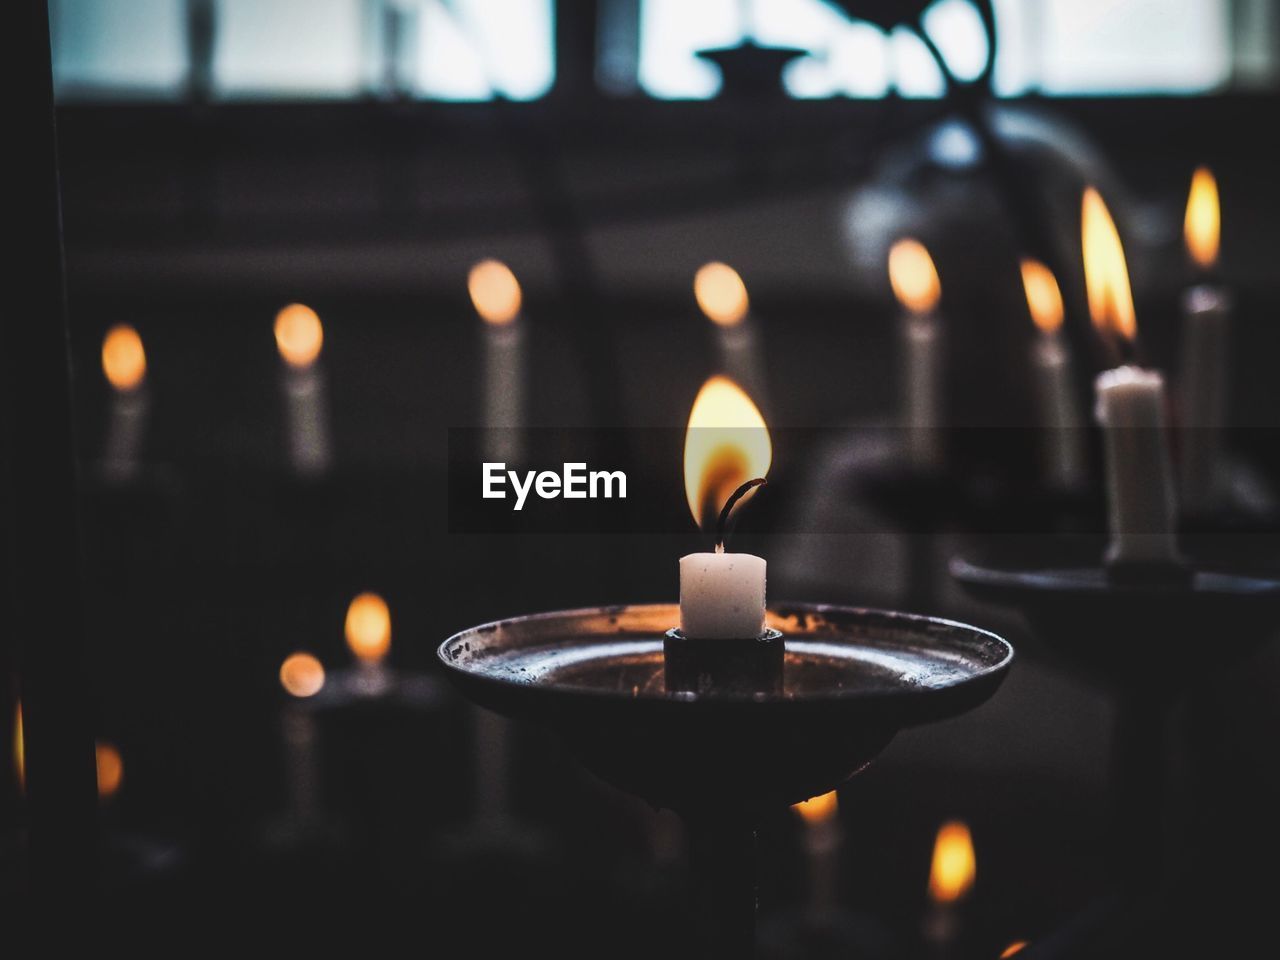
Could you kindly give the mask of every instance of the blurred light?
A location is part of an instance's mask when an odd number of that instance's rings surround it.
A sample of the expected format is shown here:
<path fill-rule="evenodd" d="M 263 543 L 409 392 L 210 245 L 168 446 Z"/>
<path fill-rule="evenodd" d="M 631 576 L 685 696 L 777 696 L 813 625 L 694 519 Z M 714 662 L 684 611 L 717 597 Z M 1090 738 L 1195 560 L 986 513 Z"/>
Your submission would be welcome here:
<path fill-rule="evenodd" d="M 447 3 L 420 4 L 417 55 L 418 93 L 434 99 L 462 101 L 488 100 L 499 94 L 505 99 L 527 101 L 544 95 L 554 83 L 554 32 L 551 0 L 451 0 Z"/>
<path fill-rule="evenodd" d="M 696 523 L 703 527 L 718 516 L 731 495 L 746 481 L 767 475 L 772 461 L 772 450 L 769 432 L 761 413 L 747 394 L 734 381 L 722 376 L 714 376 L 700 390 L 692 406 L 686 434 L 684 457 L 684 475 L 687 500 Z"/>
<path fill-rule="evenodd" d="M 913 239 L 902 239 L 895 242 L 889 250 L 888 267 L 891 285 L 895 295 L 901 304 L 913 313 L 926 313 L 934 309 L 940 297 L 940 282 L 932 259 L 924 245 Z"/>
<path fill-rule="evenodd" d="M 291 695 L 298 698 L 307 698 L 315 695 L 323 688 L 325 681 L 325 672 L 323 666 L 315 656 L 304 652 L 298 652 L 290 655 L 283 661 L 279 673 L 280 682 L 285 690 Z"/>
<path fill-rule="evenodd" d="M 838 812 L 838 804 L 837 791 L 834 790 L 794 805 L 792 808 L 799 813 L 804 820 L 809 823 L 816 823 L 825 822 L 835 818 Z"/>
<path fill-rule="evenodd" d="M 1028 946 L 1028 942 L 1019 940 L 1009 944 L 1000 955 L 1000 960 L 1004 960 L 1017 954 L 1023 950 Z"/>
<path fill-rule="evenodd" d="M 216 89 L 224 96 L 352 96 L 361 92 L 365 82 L 366 42 L 376 24 L 365 20 L 364 4 L 355 0 L 217 0 L 217 40 L 214 50 L 213 76 Z M 372 3 L 365 9 L 377 11 Z"/>
<path fill-rule="evenodd" d="M 952 73 L 962 81 L 973 80 L 980 75 L 990 53 L 983 25 L 977 10 L 968 0 L 941 0 L 927 10 L 924 17 L 924 27 L 941 51 Z"/>
<path fill-rule="evenodd" d="M 471 267 L 468 278 L 468 289 L 474 308 L 485 322 L 495 325 L 508 325 L 518 318 L 522 303 L 522 294 L 519 282 L 511 270 L 502 262 L 488 258 Z"/>
<path fill-rule="evenodd" d="M 1212 269 L 1218 259 L 1220 239 L 1220 208 L 1217 184 L 1213 174 L 1207 167 L 1200 167 L 1194 173 L 1189 193 L 1184 222 L 1184 236 L 1187 248 L 1194 262 L 1204 270 Z"/>
<path fill-rule="evenodd" d="M 930 898 L 937 903 L 950 903 L 958 901 L 965 897 L 972 887 L 976 876 L 976 860 L 969 827 L 963 821 L 949 821 L 939 829 L 934 847 L 928 887 Z"/>
<path fill-rule="evenodd" d="M 391 640 L 391 624 L 388 606 L 381 596 L 371 592 L 365 592 L 355 597 L 349 605 L 345 622 L 345 637 L 349 648 L 358 659 L 367 663 L 376 663 L 383 659 L 389 651 Z"/>
<path fill-rule="evenodd" d="M 23 714 L 20 700 L 15 707 L 13 743 L 13 758 L 16 777 L 20 790 L 25 790 L 25 744 Z"/>
<path fill-rule="evenodd" d="M 1084 191 L 1082 203 L 1082 232 L 1083 260 L 1089 310 L 1093 322 L 1099 330 L 1121 336 L 1130 341 L 1136 336 L 1136 318 L 1124 252 L 1118 232 L 1104 201 L 1094 188 L 1090 187 Z"/>
<path fill-rule="evenodd" d="M 695 276 L 694 286 L 695 296 L 700 308 L 709 319 L 721 326 L 737 326 L 746 315 L 749 307 L 747 291 L 741 277 L 732 267 L 720 262 L 710 262 L 699 268 Z"/>
<path fill-rule="evenodd" d="M 140 336 L 132 326 L 121 324 L 111 328 L 104 338 L 101 354 L 103 371 L 108 381 L 116 390 L 125 392 L 137 389 L 145 379 L 146 369 L 145 351 Z"/>
<path fill-rule="evenodd" d="M 291 367 L 304 368 L 311 366 L 320 355 L 323 343 L 323 328 L 317 313 L 306 305 L 294 303 L 285 307 L 278 312 L 274 327 L 274 333 L 280 355 Z"/>
<path fill-rule="evenodd" d="M 97 742 L 95 746 L 98 796 L 103 799 L 107 799 L 117 793 L 122 783 L 123 775 L 123 762 L 119 750 L 112 744 L 105 742 Z"/>
<path fill-rule="evenodd" d="M 1059 287 L 1053 273 L 1043 264 L 1030 258 L 1022 260 L 1020 265 L 1025 294 L 1033 321 L 1039 330 L 1046 334 L 1054 334 L 1061 328 L 1064 316 L 1064 307 Z"/>

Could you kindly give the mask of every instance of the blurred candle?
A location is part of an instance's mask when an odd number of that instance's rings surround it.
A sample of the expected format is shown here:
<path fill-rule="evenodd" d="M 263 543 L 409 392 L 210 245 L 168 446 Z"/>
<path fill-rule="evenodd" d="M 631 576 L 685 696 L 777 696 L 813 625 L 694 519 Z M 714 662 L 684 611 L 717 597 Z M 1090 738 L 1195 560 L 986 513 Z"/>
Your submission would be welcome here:
<path fill-rule="evenodd" d="M 483 420 L 485 439 L 482 455 L 486 461 L 519 464 L 523 458 L 522 430 L 524 411 L 524 365 L 521 322 L 522 292 L 519 282 L 511 270 L 500 261 L 489 259 L 473 265 L 468 278 L 468 289 L 474 308 L 484 323 L 484 377 Z"/>
<path fill-rule="evenodd" d="M 103 372 L 112 389 L 112 402 L 105 447 L 104 470 L 109 478 L 118 481 L 126 481 L 136 476 L 140 466 L 140 455 L 149 409 L 149 398 L 146 383 L 147 361 L 141 337 L 132 326 L 121 324 L 111 328 L 104 338 L 101 354 Z"/>
<path fill-rule="evenodd" d="M 366 592 L 358 595 L 349 604 L 344 625 L 345 638 L 349 649 L 359 664 L 355 679 L 357 692 L 366 695 L 377 695 L 387 691 L 392 686 L 390 674 L 386 667 L 385 659 L 390 650 L 391 636 L 391 624 L 389 608 L 384 599 L 376 593 Z"/>
<path fill-rule="evenodd" d="M 843 830 L 838 817 L 838 798 L 835 790 L 792 806 L 804 822 L 803 841 L 809 876 L 809 905 L 814 914 L 830 913 L 838 904 L 840 878 L 840 853 L 843 842 Z"/>
<path fill-rule="evenodd" d="M 936 469 L 940 465 L 942 453 L 940 429 L 942 423 L 943 349 L 941 329 L 936 309 L 940 296 L 940 282 L 933 262 L 926 248 L 915 239 L 900 239 L 889 250 L 888 266 L 890 281 L 895 296 L 906 311 L 902 326 L 904 349 L 903 383 L 909 456 L 913 467 L 922 470 Z"/>
<path fill-rule="evenodd" d="M 274 333 L 282 364 L 282 388 L 285 395 L 290 458 L 295 471 L 302 475 L 316 475 L 324 472 L 332 461 L 327 406 L 327 388 L 323 368 L 319 359 L 323 343 L 323 328 L 316 312 L 304 304 L 293 303 L 281 309 L 276 316 Z"/>
<path fill-rule="evenodd" d="M 320 811 L 318 737 L 314 715 L 305 701 L 319 693 L 325 684 L 325 671 L 319 660 L 308 652 L 294 652 L 282 662 L 278 677 L 284 690 L 293 699 L 283 707 L 281 714 L 282 731 L 288 780 L 290 813 L 296 828 L 303 829 L 318 823 Z"/>
<path fill-rule="evenodd" d="M 702 266 L 695 275 L 694 286 L 695 298 L 701 311 L 713 325 L 715 332 L 718 371 L 739 383 L 766 409 L 764 368 L 761 359 L 756 320 L 751 312 L 748 294 L 742 278 L 732 267 L 720 262 L 711 262 Z"/>
<path fill-rule="evenodd" d="M 1216 181 L 1209 169 L 1202 167 L 1194 172 L 1186 209 L 1184 234 L 1188 255 L 1200 279 L 1185 292 L 1182 300 L 1181 379 L 1181 437 L 1180 492 L 1183 509 L 1190 513 L 1203 513 L 1214 506 L 1222 480 L 1219 468 L 1221 433 L 1227 416 L 1230 319 L 1230 296 L 1224 288 L 1210 279 L 1219 258 L 1220 210 Z"/>
<path fill-rule="evenodd" d="M 119 790 L 123 781 L 124 765 L 119 749 L 111 743 L 99 741 L 95 745 L 95 754 L 97 778 L 97 789 L 100 800 L 110 800 Z"/>
<path fill-rule="evenodd" d="M 1030 314 L 1038 332 L 1032 351 L 1032 360 L 1035 386 L 1044 432 L 1043 460 L 1046 484 L 1050 489 L 1071 490 L 1080 487 L 1084 480 L 1084 455 L 1081 417 L 1073 392 L 1073 377 L 1070 351 L 1061 334 L 1064 312 L 1062 297 L 1055 276 L 1044 264 L 1025 258 L 1021 263 L 1021 273 Z"/>
<path fill-rule="evenodd" d="M 1129 363 L 1100 374 L 1095 382 L 1096 416 L 1104 432 L 1110 537 L 1107 560 L 1113 566 L 1179 563 L 1176 539 L 1176 509 L 1165 425 L 1165 389 L 1162 375 Z M 1115 343 L 1122 354 L 1132 354 L 1137 325 L 1125 259 L 1119 235 L 1101 196 L 1092 188 L 1087 188 L 1082 202 L 1082 235 L 1085 275 L 1090 313 L 1095 326 Z"/>
<path fill-rule="evenodd" d="M 924 938 L 939 955 L 947 955 L 953 951 L 961 936 L 962 928 L 960 906 L 972 890 L 976 877 L 976 858 L 970 831 L 964 821 L 954 820 L 943 824 L 936 835 L 931 862 L 928 886 L 929 909 L 925 917 Z"/>

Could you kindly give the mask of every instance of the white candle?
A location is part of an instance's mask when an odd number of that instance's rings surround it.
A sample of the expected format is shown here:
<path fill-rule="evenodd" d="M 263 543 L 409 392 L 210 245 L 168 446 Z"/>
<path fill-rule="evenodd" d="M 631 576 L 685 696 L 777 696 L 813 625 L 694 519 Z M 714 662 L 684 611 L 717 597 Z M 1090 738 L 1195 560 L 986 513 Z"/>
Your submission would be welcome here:
<path fill-rule="evenodd" d="M 766 591 L 766 560 L 745 553 L 707 552 L 688 555 L 680 559 L 680 630 L 690 639 L 752 639 L 764 634 Z"/>
<path fill-rule="evenodd" d="M 132 326 L 118 325 L 109 330 L 102 345 L 102 363 L 104 374 L 112 388 L 113 396 L 105 446 L 103 468 L 109 478 L 122 482 L 133 478 L 139 470 L 141 448 L 149 412 L 149 398 L 146 383 L 146 357 L 141 338 Z"/>
<path fill-rule="evenodd" d="M 1096 416 L 1104 432 L 1106 460 L 1109 528 L 1111 537 L 1107 560 L 1114 564 L 1139 563 L 1176 563 L 1179 559 L 1176 538 L 1176 512 L 1171 466 L 1166 438 L 1164 380 L 1160 373 L 1128 365 L 1101 373 L 1096 380 Z"/>
<path fill-rule="evenodd" d="M 1024 259 L 1020 265 L 1029 310 L 1039 333 L 1031 351 L 1036 393 L 1044 436 L 1042 455 L 1046 487 L 1057 490 L 1070 490 L 1081 486 L 1085 480 L 1083 435 L 1080 412 L 1073 391 L 1073 376 L 1070 352 L 1061 334 L 1064 311 L 1060 291 L 1052 272 L 1037 260 Z"/>
<path fill-rule="evenodd" d="M 516 464 L 523 460 L 521 437 L 524 387 L 523 338 L 520 320 L 522 294 L 518 281 L 507 266 L 496 260 L 487 260 L 476 264 L 471 270 L 468 279 L 468 288 L 474 307 L 484 322 L 484 360 L 482 421 L 485 431 L 482 455 L 486 461 Z"/>
<path fill-rule="evenodd" d="M 908 313 L 903 322 L 903 379 L 908 458 L 916 469 L 927 470 L 936 469 L 942 458 L 941 434 L 943 397 L 943 345 L 939 320 L 935 311 L 940 295 L 940 283 L 932 259 L 923 245 L 911 238 L 895 242 L 889 251 L 889 276 L 895 295 Z"/>
<path fill-rule="evenodd" d="M 323 343 L 323 329 L 315 311 L 303 304 L 291 304 L 282 309 L 276 316 L 274 332 L 283 365 L 282 386 L 285 402 L 290 459 L 295 471 L 302 475 L 316 475 L 325 471 L 331 462 L 326 382 L 319 358 Z"/>

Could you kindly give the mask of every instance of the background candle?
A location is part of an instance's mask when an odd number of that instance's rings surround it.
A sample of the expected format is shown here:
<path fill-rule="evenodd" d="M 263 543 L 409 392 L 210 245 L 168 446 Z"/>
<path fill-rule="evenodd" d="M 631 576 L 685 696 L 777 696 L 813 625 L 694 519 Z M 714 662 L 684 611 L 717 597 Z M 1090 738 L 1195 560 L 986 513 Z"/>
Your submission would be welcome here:
<path fill-rule="evenodd" d="M 491 462 L 520 463 L 524 455 L 521 434 L 524 400 L 524 369 L 521 322 L 522 293 L 518 280 L 506 265 L 496 260 L 484 260 L 472 267 L 468 277 L 468 289 L 474 308 L 485 324 L 483 422 L 485 428 L 484 459 Z"/>
<path fill-rule="evenodd" d="M 1112 564 L 1176 563 L 1179 556 L 1176 543 L 1176 513 L 1165 427 L 1164 379 L 1159 373 L 1128 364 L 1100 374 L 1095 383 L 1096 416 L 1104 432 L 1110 544 L 1107 559 Z M 1127 352 L 1131 352 L 1137 329 L 1126 264 L 1118 232 L 1100 195 L 1091 188 L 1085 191 L 1082 207 L 1082 232 L 1086 285 L 1091 316 L 1096 326 Z"/>
<path fill-rule="evenodd" d="M 112 388 L 112 401 L 104 455 L 104 471 L 111 480 L 124 481 L 136 475 L 139 469 L 141 449 L 149 410 L 149 397 L 146 385 L 147 360 L 142 341 L 135 328 L 128 325 L 117 325 L 110 329 L 104 339 L 101 354 L 103 372 Z"/>
<path fill-rule="evenodd" d="M 349 604 L 344 624 L 344 635 L 349 649 L 358 661 L 358 671 L 353 679 L 358 693 L 373 697 L 390 689 L 391 677 L 385 663 L 391 641 L 391 625 L 389 607 L 383 598 L 376 593 L 366 592 L 358 595 Z"/>
<path fill-rule="evenodd" d="M 943 824 L 937 833 L 931 861 L 928 888 L 930 906 L 924 921 L 924 939 L 935 949 L 935 955 L 948 956 L 954 951 L 962 933 L 960 906 L 970 893 L 976 878 L 976 857 L 969 827 L 962 821 L 954 820 Z"/>
<path fill-rule="evenodd" d="M 809 876 L 809 905 L 814 914 L 826 914 L 836 907 L 839 895 L 840 853 L 843 842 L 843 831 L 838 818 L 838 793 L 834 790 L 795 805 L 793 809 L 800 814 L 804 822 L 803 841 Z"/>
<path fill-rule="evenodd" d="M 910 461 L 918 469 L 935 469 L 941 461 L 942 448 L 940 435 L 943 379 L 941 327 L 935 310 L 940 297 L 940 282 L 931 257 L 925 247 L 915 239 L 903 239 L 894 243 L 889 251 L 888 266 L 890 280 L 895 296 L 907 312 L 903 325 L 903 375 L 905 418 L 908 431 L 908 448 Z"/>
<path fill-rule="evenodd" d="M 694 292 L 699 307 L 715 328 L 718 371 L 739 383 L 763 407 L 767 408 L 764 371 L 760 353 L 757 325 L 752 313 L 746 288 L 739 274 L 725 263 L 711 262 L 701 267 L 695 275 Z"/>
<path fill-rule="evenodd" d="M 282 737 L 286 756 L 290 813 L 295 830 L 304 830 L 318 821 L 320 809 L 319 789 L 318 739 L 314 715 L 305 701 L 319 693 L 325 684 L 325 671 L 319 660 L 309 653 L 297 652 L 288 656 L 282 663 L 279 673 L 280 684 L 293 700 L 285 705 L 281 714 Z"/>
<path fill-rule="evenodd" d="M 1221 430 L 1226 421 L 1228 396 L 1230 297 L 1220 285 L 1204 279 L 1186 291 L 1182 299 L 1181 381 L 1180 400 L 1182 429 L 1181 436 L 1180 491 L 1183 509 L 1194 514 L 1211 509 L 1220 491 Z M 1202 167 L 1193 175 L 1184 224 L 1184 235 L 1188 254 L 1198 272 L 1208 274 L 1215 268 L 1219 255 L 1220 217 L 1217 184 L 1210 170 Z"/>
<path fill-rule="evenodd" d="M 275 320 L 274 333 L 280 355 L 284 364 L 282 386 L 285 395 L 290 458 L 295 471 L 305 476 L 325 472 L 331 461 L 327 407 L 327 392 L 323 369 L 319 360 L 323 342 L 323 329 L 317 314 L 310 307 L 294 303 L 280 310 Z"/>
<path fill-rule="evenodd" d="M 1073 392 L 1073 377 L 1070 351 L 1061 334 L 1064 310 L 1059 287 L 1051 271 L 1037 260 L 1025 259 L 1021 261 L 1021 272 L 1030 314 L 1039 332 L 1032 349 L 1032 361 L 1036 392 L 1044 431 L 1043 465 L 1046 484 L 1050 489 L 1069 490 L 1082 486 L 1084 478 L 1084 455 L 1080 413 Z"/>

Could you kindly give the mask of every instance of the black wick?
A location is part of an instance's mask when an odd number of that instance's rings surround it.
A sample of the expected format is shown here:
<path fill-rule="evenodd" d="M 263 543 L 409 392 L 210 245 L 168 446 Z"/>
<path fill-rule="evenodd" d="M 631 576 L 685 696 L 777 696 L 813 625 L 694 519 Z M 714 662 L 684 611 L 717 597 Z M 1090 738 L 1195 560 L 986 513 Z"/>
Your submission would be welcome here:
<path fill-rule="evenodd" d="M 767 484 L 767 480 L 763 478 L 755 478 L 744 483 L 736 489 L 728 499 L 720 514 L 716 524 L 716 544 L 718 548 L 723 548 L 731 528 L 729 522 L 732 511 L 736 504 L 753 488 Z"/>

